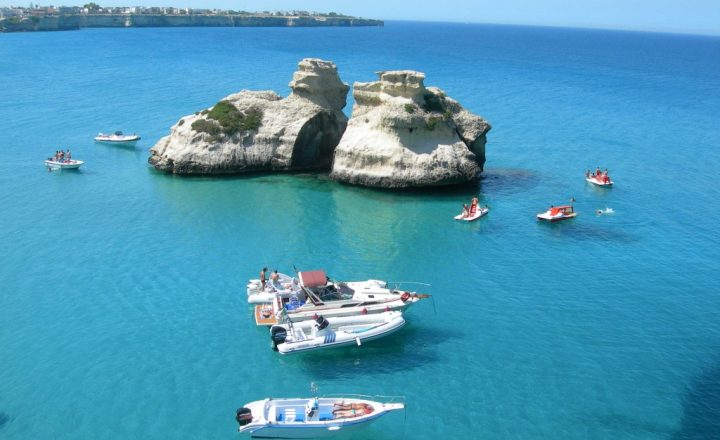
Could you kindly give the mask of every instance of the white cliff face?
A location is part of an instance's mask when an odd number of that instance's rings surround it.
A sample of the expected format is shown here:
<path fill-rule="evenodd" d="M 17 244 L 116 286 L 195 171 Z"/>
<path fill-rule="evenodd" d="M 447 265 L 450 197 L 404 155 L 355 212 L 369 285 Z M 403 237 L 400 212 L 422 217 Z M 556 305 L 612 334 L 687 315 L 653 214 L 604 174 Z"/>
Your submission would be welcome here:
<path fill-rule="evenodd" d="M 485 134 L 492 128 L 484 119 L 466 111 L 455 101 L 449 98 L 438 88 L 426 88 L 423 83 L 424 74 L 413 71 L 379 72 L 380 81 L 368 83 L 354 83 L 354 96 L 356 103 L 346 131 L 336 149 L 331 174 L 331 178 L 350 183 L 371 186 L 394 188 L 453 184 L 473 180 L 481 172 L 485 159 Z"/>
<path fill-rule="evenodd" d="M 317 59 L 303 59 L 289 84 L 292 91 L 289 97 L 283 99 L 272 91 L 243 91 L 228 96 L 212 108 L 182 118 L 172 127 L 169 135 L 162 138 L 152 148 L 149 163 L 159 170 L 180 174 L 215 174 L 270 170 L 329 169 L 334 151 L 347 125 L 347 117 L 342 113 L 349 87 L 340 80 L 334 63 Z"/>

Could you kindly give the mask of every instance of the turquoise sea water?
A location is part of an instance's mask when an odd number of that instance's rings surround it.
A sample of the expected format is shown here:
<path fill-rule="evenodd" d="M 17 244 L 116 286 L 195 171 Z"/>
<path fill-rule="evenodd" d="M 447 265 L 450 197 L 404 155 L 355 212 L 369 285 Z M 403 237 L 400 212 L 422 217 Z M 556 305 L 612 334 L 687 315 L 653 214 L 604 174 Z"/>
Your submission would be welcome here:
<path fill-rule="evenodd" d="M 271 396 L 306 396 L 312 381 L 324 392 L 405 395 L 408 405 L 405 414 L 392 414 L 351 438 L 396 439 L 720 439 L 720 196 L 716 182 L 720 160 L 720 38 L 564 29 L 390 22 L 383 28 L 261 28 L 118 29 L 0 35 L 0 153 L 0 437 L 6 439 L 237 438 L 234 410 L 245 402 Z M 147 166 L 148 149 L 180 118 L 241 89 L 272 89 L 284 94 L 297 62 L 306 56 L 334 60 L 345 82 L 374 80 L 377 70 L 412 69 L 426 72 L 427 81 L 491 122 L 485 178 L 478 184 L 443 190 L 390 192 L 341 185 L 317 175 L 260 175 L 224 178 L 182 178 L 156 173 Z M 282 357 L 272 351 L 265 329 L 256 328 L 245 300 L 245 284 L 264 264 L 289 273 L 293 264 L 304 269 L 324 268 L 335 278 L 348 280 L 372 278 L 430 283 L 416 288 L 435 297 L 408 311 L 408 325 L 394 336 L 362 347 L 298 357 Z M 559 225 L 537 224 L 534 214 L 575 197 L 579 218 Z M 144 138 L 135 149 L 94 145 L 93 134 L 117 129 L 140 132 Z M 41 162 L 62 146 L 87 163 L 79 172 L 47 172 Z M 469 225 L 451 219 L 474 193 L 492 207 L 489 216 Z M 608 166 L 617 186 L 607 191 L 585 184 L 584 170 Z M 595 216 L 595 209 L 613 207 L 615 215 Z"/>

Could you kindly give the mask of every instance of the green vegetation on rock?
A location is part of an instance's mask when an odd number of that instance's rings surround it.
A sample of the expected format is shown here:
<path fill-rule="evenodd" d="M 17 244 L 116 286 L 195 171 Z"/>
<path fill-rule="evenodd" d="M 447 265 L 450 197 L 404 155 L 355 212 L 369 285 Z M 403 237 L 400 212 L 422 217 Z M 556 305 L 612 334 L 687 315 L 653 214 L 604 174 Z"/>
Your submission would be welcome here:
<path fill-rule="evenodd" d="M 191 128 L 196 131 L 210 134 L 216 141 L 221 133 L 231 136 L 241 131 L 247 131 L 256 130 L 260 127 L 262 119 L 262 112 L 258 109 L 252 108 L 244 112 L 239 111 L 232 103 L 226 100 L 222 100 L 215 105 L 210 111 L 205 110 L 200 113 L 209 119 L 199 119 L 192 124 Z"/>
<path fill-rule="evenodd" d="M 430 116 L 426 121 L 426 128 L 431 131 L 434 130 L 438 122 L 442 120 L 441 118 L 433 116 Z"/>
<path fill-rule="evenodd" d="M 191 128 L 196 131 L 202 133 L 206 133 L 212 135 L 219 135 L 222 129 L 215 123 L 206 119 L 199 119 L 192 123 Z"/>
<path fill-rule="evenodd" d="M 415 112 L 415 106 L 412 104 L 409 103 L 404 105 L 404 108 L 407 113 L 411 113 L 411 114 Z"/>

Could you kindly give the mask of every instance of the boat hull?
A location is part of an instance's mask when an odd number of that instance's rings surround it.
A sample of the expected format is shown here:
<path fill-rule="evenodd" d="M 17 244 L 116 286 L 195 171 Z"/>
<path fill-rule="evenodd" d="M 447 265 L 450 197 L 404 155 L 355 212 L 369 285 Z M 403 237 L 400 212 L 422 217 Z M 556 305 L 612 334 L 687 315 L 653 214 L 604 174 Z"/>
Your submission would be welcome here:
<path fill-rule="evenodd" d="M 385 312 L 380 314 L 334 318 L 330 318 L 331 330 L 313 334 L 312 327 L 316 325 L 314 321 L 305 321 L 293 324 L 293 330 L 289 330 L 289 326 L 283 325 L 291 334 L 290 339 L 277 345 L 277 351 L 282 354 L 291 354 L 345 346 L 358 345 L 375 340 L 394 333 L 404 326 L 405 321 L 400 312 Z M 303 328 L 312 333 L 306 337 Z"/>
<path fill-rule="evenodd" d="M 44 162 L 47 167 L 58 169 L 77 169 L 85 163 L 79 160 L 72 160 L 65 162 L 64 160 L 63 162 L 51 160 L 45 160 Z"/>
<path fill-rule="evenodd" d="M 577 213 L 565 214 L 561 216 L 552 216 L 545 214 L 547 213 L 537 214 L 537 219 L 539 220 L 548 222 L 553 223 L 559 222 L 565 220 L 571 219 L 576 217 Z"/>
<path fill-rule="evenodd" d="M 134 147 L 140 139 L 129 140 L 119 141 L 105 140 L 101 140 L 95 139 L 95 142 L 101 144 L 113 145 L 120 146 L 130 146 Z"/>
<path fill-rule="evenodd" d="M 240 427 L 239 431 L 254 438 L 285 438 L 292 439 L 323 438 L 360 429 L 367 426 L 382 416 L 394 410 L 404 409 L 404 403 L 383 403 L 370 400 L 351 398 L 321 398 L 310 399 L 271 399 L 247 403 L 244 407 L 251 410 L 253 419 L 251 423 Z M 374 409 L 370 414 L 363 413 L 359 415 L 339 416 L 334 413 L 335 405 L 369 405 Z M 308 402 L 317 401 L 315 415 L 310 417 L 306 411 Z M 292 418 L 279 416 L 282 414 L 286 415 L 290 410 L 293 414 Z"/>
<path fill-rule="evenodd" d="M 488 213 L 490 209 L 486 208 L 481 208 L 474 214 L 470 216 L 464 217 L 463 218 L 463 214 L 456 215 L 454 218 L 456 220 L 461 220 L 469 222 L 476 220 L 482 217 Z"/>
<path fill-rule="evenodd" d="M 614 182 L 611 180 L 607 182 L 602 182 L 595 179 L 591 177 L 586 177 L 585 181 L 599 187 L 607 188 L 611 188 L 612 187 Z"/>

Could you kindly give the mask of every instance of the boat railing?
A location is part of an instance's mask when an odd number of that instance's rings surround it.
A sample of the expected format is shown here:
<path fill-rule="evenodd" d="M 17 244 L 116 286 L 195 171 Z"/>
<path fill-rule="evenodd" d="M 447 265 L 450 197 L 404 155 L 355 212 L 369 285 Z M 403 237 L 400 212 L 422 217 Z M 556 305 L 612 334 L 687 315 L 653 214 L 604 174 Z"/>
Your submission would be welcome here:
<path fill-rule="evenodd" d="M 405 396 L 374 395 L 352 394 L 323 394 L 320 398 L 351 398 L 377 401 L 383 403 L 405 403 Z"/>

